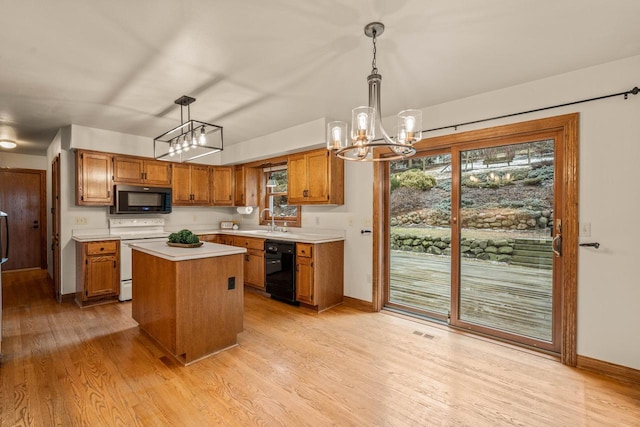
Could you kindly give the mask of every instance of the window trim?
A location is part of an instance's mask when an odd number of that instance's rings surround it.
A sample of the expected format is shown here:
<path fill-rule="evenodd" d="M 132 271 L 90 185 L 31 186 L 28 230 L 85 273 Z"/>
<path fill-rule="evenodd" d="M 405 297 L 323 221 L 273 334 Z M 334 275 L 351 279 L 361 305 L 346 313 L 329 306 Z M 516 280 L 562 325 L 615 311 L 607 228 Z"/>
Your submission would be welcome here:
<path fill-rule="evenodd" d="M 288 168 L 286 162 L 284 164 L 271 165 L 270 168 L 262 168 L 262 172 L 260 180 L 260 193 L 259 212 L 261 213 L 259 216 L 259 225 L 269 225 L 271 222 L 271 215 L 269 211 L 262 214 L 263 209 L 269 208 L 268 197 L 273 194 L 286 194 L 284 193 L 270 193 L 266 185 L 270 171 L 269 169 L 274 170 L 280 170 Z M 297 213 L 296 217 L 276 217 L 274 221 L 277 225 L 282 226 L 286 222 L 288 227 L 301 227 L 301 205 L 297 205 Z"/>

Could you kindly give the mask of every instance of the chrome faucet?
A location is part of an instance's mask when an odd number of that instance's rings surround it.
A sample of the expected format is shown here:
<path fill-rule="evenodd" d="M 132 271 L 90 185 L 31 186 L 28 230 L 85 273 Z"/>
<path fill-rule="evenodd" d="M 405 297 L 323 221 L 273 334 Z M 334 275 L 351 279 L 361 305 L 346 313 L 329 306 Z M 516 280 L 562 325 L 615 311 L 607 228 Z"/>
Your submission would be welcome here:
<path fill-rule="evenodd" d="M 274 214 L 271 208 L 265 208 L 261 211 L 260 215 L 266 211 L 270 212 L 271 216 L 271 223 L 272 224 L 268 225 L 268 231 L 278 231 L 276 230 L 275 219 Z"/>

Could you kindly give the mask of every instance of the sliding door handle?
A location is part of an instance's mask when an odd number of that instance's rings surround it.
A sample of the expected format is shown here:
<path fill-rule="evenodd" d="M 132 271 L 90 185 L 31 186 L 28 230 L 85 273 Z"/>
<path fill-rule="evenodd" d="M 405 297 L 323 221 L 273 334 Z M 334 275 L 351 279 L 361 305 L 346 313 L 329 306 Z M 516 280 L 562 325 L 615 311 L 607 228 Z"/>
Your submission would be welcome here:
<path fill-rule="evenodd" d="M 562 255 L 562 237 L 559 233 L 553 238 L 552 243 L 552 248 L 554 253 L 557 257 L 561 257 Z"/>

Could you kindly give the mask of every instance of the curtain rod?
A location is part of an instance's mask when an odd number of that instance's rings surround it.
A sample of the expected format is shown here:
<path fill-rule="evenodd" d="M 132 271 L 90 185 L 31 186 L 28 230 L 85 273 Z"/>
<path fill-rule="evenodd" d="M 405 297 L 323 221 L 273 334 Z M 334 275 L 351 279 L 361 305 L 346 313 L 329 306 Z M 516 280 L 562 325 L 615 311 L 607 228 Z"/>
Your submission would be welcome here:
<path fill-rule="evenodd" d="M 628 99 L 629 94 L 637 95 L 640 91 L 640 90 L 637 86 L 632 89 L 622 92 L 576 101 L 545 107 L 514 113 L 487 118 L 451 125 L 450 125 L 424 130 L 421 132 L 431 132 L 440 130 L 453 128 L 455 131 L 460 126 L 475 124 L 490 121 L 506 118 L 542 111 L 563 107 L 609 98 L 619 96 L 624 96 L 624 99 Z"/>

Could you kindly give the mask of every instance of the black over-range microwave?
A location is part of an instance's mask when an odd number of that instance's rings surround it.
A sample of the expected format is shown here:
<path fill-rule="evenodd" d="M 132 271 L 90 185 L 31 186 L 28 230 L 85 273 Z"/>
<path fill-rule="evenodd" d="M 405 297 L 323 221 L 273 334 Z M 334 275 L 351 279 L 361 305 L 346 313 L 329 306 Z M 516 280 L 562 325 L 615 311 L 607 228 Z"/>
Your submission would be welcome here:
<path fill-rule="evenodd" d="M 171 188 L 124 185 L 115 185 L 115 198 L 114 205 L 111 206 L 110 213 L 115 214 L 133 214 L 156 213 L 164 214 L 171 213 L 172 207 L 171 196 Z"/>

